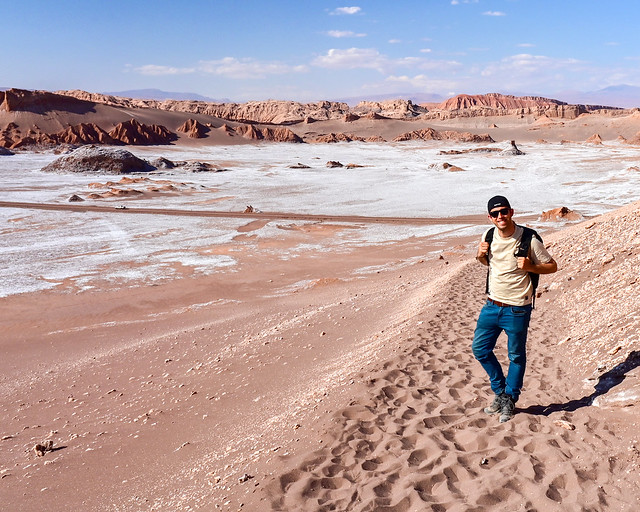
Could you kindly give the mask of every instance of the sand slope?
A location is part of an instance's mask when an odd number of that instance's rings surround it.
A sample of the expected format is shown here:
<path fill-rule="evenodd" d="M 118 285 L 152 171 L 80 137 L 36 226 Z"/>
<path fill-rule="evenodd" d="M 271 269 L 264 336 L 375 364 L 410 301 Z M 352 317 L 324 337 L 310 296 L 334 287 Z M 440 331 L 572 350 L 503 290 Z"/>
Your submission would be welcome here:
<path fill-rule="evenodd" d="M 551 289 L 561 292 L 542 295 L 532 320 L 528 354 L 528 374 L 515 419 L 504 425 L 481 411 L 491 398 L 484 373 L 471 354 L 470 345 L 476 316 L 482 302 L 483 270 L 473 261 L 452 278 L 440 295 L 441 302 L 422 327 L 402 342 L 406 353 L 384 363 L 379 373 L 365 378 L 369 391 L 336 414 L 320 449 L 285 462 L 289 468 L 270 483 L 266 500 L 274 510 L 352 510 L 356 511 L 468 510 L 638 510 L 640 506 L 640 453 L 637 434 L 640 417 L 638 410 L 640 356 L 637 339 L 637 302 L 625 302 L 628 329 L 616 325 L 630 343 L 615 337 L 615 345 L 602 348 L 601 337 L 585 335 L 584 318 L 571 309 L 556 309 L 556 303 L 570 304 L 572 299 L 590 289 L 594 296 L 588 314 L 598 317 L 616 305 L 607 305 L 607 288 L 597 287 L 601 274 L 585 277 L 579 286 L 563 290 L 562 282 L 577 271 L 567 260 L 568 268 L 553 277 Z M 638 254 L 625 238 L 611 239 L 622 230 L 634 232 L 639 208 L 637 204 L 602 218 L 597 229 L 587 222 L 551 238 L 561 260 L 582 257 L 575 244 L 589 231 L 589 257 L 601 267 L 600 252 L 623 250 L 629 255 Z M 596 346 L 601 348 L 600 358 L 594 358 L 582 368 L 573 365 L 575 352 L 591 352 Z M 618 268 L 617 279 L 611 269 L 609 280 L 636 283 L 635 277 Z M 624 379 L 626 402 L 605 399 L 617 392 Z M 582 332 L 576 347 L 567 341 L 573 332 Z M 507 361 L 504 350 L 498 358 Z"/>

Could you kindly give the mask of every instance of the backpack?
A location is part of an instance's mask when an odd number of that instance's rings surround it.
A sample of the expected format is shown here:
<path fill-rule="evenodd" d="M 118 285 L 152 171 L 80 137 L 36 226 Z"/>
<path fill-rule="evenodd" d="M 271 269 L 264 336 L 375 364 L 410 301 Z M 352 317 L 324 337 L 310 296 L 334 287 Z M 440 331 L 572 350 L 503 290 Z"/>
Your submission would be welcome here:
<path fill-rule="evenodd" d="M 532 239 L 534 236 L 542 243 L 543 241 L 539 234 L 534 230 L 525 226 L 522 226 L 523 232 L 518 249 L 514 255 L 516 257 L 528 257 Z M 532 284 L 532 308 L 535 307 L 536 290 L 538 286 L 540 274 L 529 272 L 528 274 Z M 492 227 L 487 233 L 485 238 L 485 242 L 488 242 L 490 247 L 492 242 L 496 228 Z M 486 285 L 486 294 L 489 294 L 489 269 L 487 270 Z"/>

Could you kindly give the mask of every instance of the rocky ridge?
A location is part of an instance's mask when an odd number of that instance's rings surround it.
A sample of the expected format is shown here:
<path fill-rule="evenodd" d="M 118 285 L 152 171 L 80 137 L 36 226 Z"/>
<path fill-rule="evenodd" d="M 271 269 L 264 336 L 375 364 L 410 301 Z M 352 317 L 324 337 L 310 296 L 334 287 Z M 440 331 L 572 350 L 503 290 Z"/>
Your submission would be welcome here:
<path fill-rule="evenodd" d="M 232 121 L 266 124 L 291 124 L 316 121 L 345 119 L 346 116 L 355 115 L 360 117 L 376 115 L 392 119 L 449 119 L 459 117 L 526 115 L 546 116 L 550 118 L 574 119 L 583 114 L 596 111 L 610 115 L 621 115 L 630 111 L 613 107 L 586 105 L 570 105 L 560 101 L 546 98 L 529 96 L 519 97 L 494 93 L 482 95 L 458 95 L 443 102 L 431 109 L 401 99 L 378 102 L 362 101 L 351 109 L 346 103 L 325 101 L 307 103 L 273 100 L 242 103 L 212 103 L 197 101 L 163 100 L 165 101 L 123 98 L 75 90 L 57 92 L 77 99 L 127 108 L 149 108 L 209 115 Z"/>
<path fill-rule="evenodd" d="M 0 131 L 0 146 L 10 149 L 47 147 L 65 144 L 107 144 L 111 145 L 168 144 L 179 138 L 175 131 L 193 139 L 210 138 L 213 143 L 226 143 L 227 137 L 239 136 L 236 141 L 312 142 L 436 140 L 456 140 L 468 142 L 491 142 L 494 138 L 480 132 L 481 125 L 498 130 L 495 123 L 476 122 L 472 133 L 449 130 L 435 130 L 430 124 L 458 118 L 489 116 L 511 116 L 530 130 L 547 130 L 551 127 L 569 126 L 574 119 L 585 120 L 586 127 L 592 107 L 566 104 L 560 101 L 537 97 L 518 97 L 496 94 L 477 95 L 459 95 L 429 109 L 406 100 L 394 100 L 378 102 L 361 102 L 353 108 L 344 103 L 323 101 L 314 103 L 279 101 L 248 102 L 244 104 L 167 100 L 140 100 L 76 91 L 63 91 L 59 94 L 47 92 L 12 89 L 0 92 L 0 120 L 7 125 Z M 619 125 L 627 143 L 638 144 L 638 137 L 630 129 L 640 116 L 639 110 L 608 109 L 596 111 L 602 115 L 624 117 Z M 419 121 L 418 129 L 404 131 L 407 123 Z M 598 144 L 603 137 L 594 136 L 586 141 Z M 305 128 L 309 123 L 319 123 L 315 131 Z M 349 130 L 342 132 L 339 127 L 349 123 Z M 153 119 L 161 119 L 169 128 L 157 122 L 153 125 Z M 603 133 L 609 140 L 612 133 Z"/>

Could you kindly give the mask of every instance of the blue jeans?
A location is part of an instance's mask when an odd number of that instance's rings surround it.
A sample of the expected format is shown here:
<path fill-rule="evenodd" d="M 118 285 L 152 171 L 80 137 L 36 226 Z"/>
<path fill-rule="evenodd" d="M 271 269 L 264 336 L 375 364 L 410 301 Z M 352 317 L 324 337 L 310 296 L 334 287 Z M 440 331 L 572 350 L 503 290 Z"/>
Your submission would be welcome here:
<path fill-rule="evenodd" d="M 523 383 L 526 364 L 526 341 L 532 306 L 498 306 L 487 300 L 480 313 L 474 335 L 472 346 L 473 355 L 478 360 L 489 376 L 492 391 L 497 395 L 505 393 L 513 398 L 514 402 L 518 400 Z M 501 366 L 494 353 L 494 349 L 499 335 L 504 330 L 508 337 L 508 357 L 510 362 L 506 380 Z"/>

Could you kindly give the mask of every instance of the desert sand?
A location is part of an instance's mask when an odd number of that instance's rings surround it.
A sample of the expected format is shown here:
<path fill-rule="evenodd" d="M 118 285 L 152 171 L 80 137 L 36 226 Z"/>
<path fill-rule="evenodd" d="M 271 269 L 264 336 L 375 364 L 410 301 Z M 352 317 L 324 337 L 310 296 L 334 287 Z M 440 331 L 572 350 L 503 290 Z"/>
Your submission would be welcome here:
<path fill-rule="evenodd" d="M 3 298 L 2 387 L 2 484 L 5 510 L 272 510 L 636 510 L 639 504 L 638 385 L 638 226 L 640 203 L 546 237 L 563 270 L 544 279 L 530 334 L 528 378 L 516 418 L 504 425 L 481 411 L 491 397 L 484 377 L 469 348 L 475 317 L 483 299 L 484 273 L 472 259 L 474 240 L 444 251 L 442 259 L 415 259 L 427 249 L 420 241 L 358 251 L 338 259 L 311 255 L 293 265 L 243 258 L 243 273 L 221 277 L 176 280 L 167 285 L 109 293 L 108 289 L 75 295 L 46 292 Z M 399 265 L 356 280 L 348 270 L 363 263 Z M 282 288 L 306 278 L 309 286 L 284 295 Z M 45 447 L 52 440 L 52 450 L 37 456 L 34 445 Z M 573 250 L 578 243 L 590 247 L 589 253 Z M 255 225 L 253 220 L 242 231 L 248 234 Z"/>
<path fill-rule="evenodd" d="M 27 511 L 321 510 L 350 511 L 635 511 L 640 509 L 640 380 L 640 280 L 640 202 L 543 235 L 560 272 L 542 278 L 529 336 L 528 371 L 515 418 L 504 425 L 481 411 L 492 398 L 484 373 L 469 351 L 475 320 L 484 299 L 484 268 L 474 261 L 476 238 L 426 237 L 335 252 L 311 250 L 292 261 L 253 253 L 227 243 L 210 251 L 234 251 L 238 270 L 201 276 L 179 268 L 176 278 L 145 286 L 112 289 L 110 283 L 79 293 L 71 286 L 0 298 L 0 380 L 0 509 Z M 638 132 L 637 117 L 590 116 L 581 120 L 532 123 L 513 116 L 454 118 L 434 127 L 497 134 L 494 140 L 583 140 L 596 133 L 609 140 Z M 275 253 L 284 253 L 299 240 L 321 244 L 346 226 L 322 215 L 293 217 L 317 222 L 291 228 L 261 244 Z M 390 136 L 418 128 L 419 122 L 385 120 L 384 131 L 364 118 L 355 121 L 327 120 L 323 132 L 346 132 L 360 123 L 359 134 Z M 252 216 L 236 231 L 238 241 L 284 215 L 269 212 Z M 144 112 L 146 122 L 183 124 L 185 114 Z M 190 139 L 181 133 L 176 144 L 199 145 L 225 142 L 219 131 L 213 139 Z M 1 203 L 2 208 L 34 209 L 32 204 Z M 73 211 L 87 206 L 67 204 L 55 206 Z M 3 235 L 8 241 L 13 226 L 5 226 Z M 360 223 L 381 221 L 373 217 L 362 217 Z"/>

